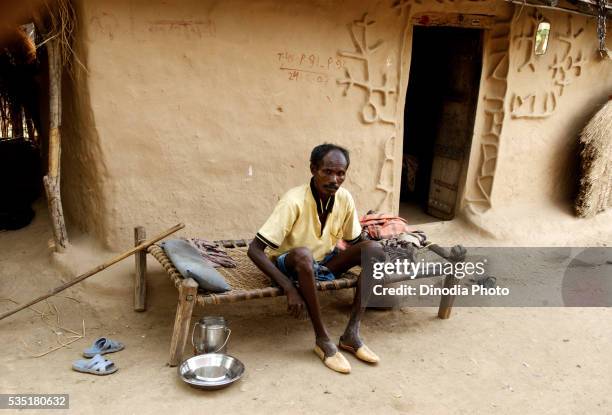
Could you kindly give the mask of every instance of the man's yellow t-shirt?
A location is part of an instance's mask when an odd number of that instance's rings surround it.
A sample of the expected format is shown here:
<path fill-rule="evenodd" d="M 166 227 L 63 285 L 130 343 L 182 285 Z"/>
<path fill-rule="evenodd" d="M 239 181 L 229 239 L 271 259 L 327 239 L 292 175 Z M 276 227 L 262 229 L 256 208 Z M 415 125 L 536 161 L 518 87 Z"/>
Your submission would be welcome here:
<path fill-rule="evenodd" d="M 312 181 L 310 183 L 290 189 L 279 201 L 271 215 L 257 233 L 256 237 L 266 244 L 271 250 L 269 257 L 273 259 L 290 250 L 299 247 L 305 247 L 310 249 L 316 261 L 320 261 L 333 250 L 337 242 L 342 239 L 350 243 L 358 239 L 361 234 L 361 228 L 358 216 L 352 196 L 345 188 L 339 188 L 334 196 L 330 197 L 325 205 L 319 197 Z M 318 212 L 329 211 L 323 231 L 319 219 Z"/>

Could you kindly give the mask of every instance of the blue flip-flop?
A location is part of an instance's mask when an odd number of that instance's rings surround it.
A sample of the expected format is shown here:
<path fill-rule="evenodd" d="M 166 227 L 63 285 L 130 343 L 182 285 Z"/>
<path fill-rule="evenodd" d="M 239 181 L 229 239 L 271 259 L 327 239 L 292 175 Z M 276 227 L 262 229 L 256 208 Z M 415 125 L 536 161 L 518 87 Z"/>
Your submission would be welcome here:
<path fill-rule="evenodd" d="M 75 361 L 72 365 L 72 369 L 76 371 L 84 373 L 88 373 L 96 375 L 106 375 L 111 374 L 117 371 L 118 369 L 113 362 L 102 357 L 101 355 L 97 354 L 93 358 L 86 360 L 79 360 Z"/>
<path fill-rule="evenodd" d="M 93 357 L 98 354 L 102 355 L 104 354 L 116 352 L 124 349 L 125 346 L 121 343 L 105 337 L 100 337 L 94 341 L 91 347 L 83 351 L 83 356 L 89 358 Z"/>

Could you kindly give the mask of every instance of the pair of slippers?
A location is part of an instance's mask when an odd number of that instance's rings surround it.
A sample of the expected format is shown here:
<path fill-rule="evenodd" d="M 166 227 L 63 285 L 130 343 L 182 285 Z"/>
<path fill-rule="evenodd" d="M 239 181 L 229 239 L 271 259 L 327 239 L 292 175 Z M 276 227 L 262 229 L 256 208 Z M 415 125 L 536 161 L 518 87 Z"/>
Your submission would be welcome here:
<path fill-rule="evenodd" d="M 83 360 L 77 360 L 72 365 L 72 369 L 79 372 L 97 375 L 106 375 L 111 374 L 117 371 L 118 367 L 111 361 L 102 357 L 102 355 L 119 351 L 124 349 L 125 346 L 121 343 L 105 337 L 100 337 L 94 341 L 91 347 L 83 351 L 83 356 L 91 359 Z"/>
<path fill-rule="evenodd" d="M 314 351 L 328 368 L 341 373 L 347 374 L 351 372 L 351 366 L 347 359 L 338 350 L 333 356 L 326 356 L 323 350 L 316 344 Z M 379 362 L 379 358 L 367 345 L 363 344 L 357 348 L 345 344 L 340 340 L 338 347 L 355 355 L 359 359 L 368 363 L 374 364 Z"/>

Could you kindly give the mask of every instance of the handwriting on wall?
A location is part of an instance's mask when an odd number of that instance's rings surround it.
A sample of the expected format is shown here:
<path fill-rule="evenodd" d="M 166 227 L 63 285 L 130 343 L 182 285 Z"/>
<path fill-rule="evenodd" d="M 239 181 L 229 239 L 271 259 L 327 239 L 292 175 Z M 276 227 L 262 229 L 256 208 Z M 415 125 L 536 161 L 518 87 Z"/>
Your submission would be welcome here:
<path fill-rule="evenodd" d="M 160 33 L 164 34 L 171 33 L 175 33 L 187 37 L 195 37 L 199 38 L 212 37 L 216 37 L 216 29 L 215 22 L 209 19 L 167 19 L 163 20 L 156 20 L 148 23 L 149 28 L 147 29 L 152 33 Z"/>
<path fill-rule="evenodd" d="M 337 57 L 325 56 L 315 53 L 296 53 L 285 51 L 276 53 L 276 57 L 279 64 L 279 69 L 285 73 L 289 81 L 304 81 L 312 83 L 327 84 L 330 78 L 330 73 L 335 70 L 339 70 L 343 68 L 345 64 L 344 60 Z"/>

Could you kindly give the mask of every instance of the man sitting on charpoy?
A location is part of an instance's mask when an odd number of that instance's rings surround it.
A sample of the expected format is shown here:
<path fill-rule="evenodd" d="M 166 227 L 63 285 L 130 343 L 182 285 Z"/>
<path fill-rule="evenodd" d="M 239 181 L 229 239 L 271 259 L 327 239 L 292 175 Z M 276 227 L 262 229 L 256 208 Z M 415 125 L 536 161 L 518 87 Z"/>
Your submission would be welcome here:
<path fill-rule="evenodd" d="M 290 189 L 279 201 L 271 215 L 258 232 L 249 247 L 248 254 L 257 267 L 279 285 L 286 293 L 289 313 L 298 319 L 307 310 L 315 332 L 315 352 L 329 368 L 342 373 L 350 373 L 351 366 L 331 340 L 323 322 L 316 287 L 316 281 L 326 281 L 335 279 L 354 266 L 361 265 L 362 251 L 368 250 L 369 257 L 384 258 L 382 247 L 376 242 L 362 239 L 358 215 L 351 194 L 341 186 L 345 179 L 350 162 L 349 151 L 334 144 L 322 144 L 312 150 L 310 161 L 311 178 L 310 183 Z M 371 279 L 360 276 L 348 324 L 339 341 L 339 347 L 354 354 L 361 360 L 372 363 L 378 362 L 380 358 L 364 344 L 359 335 L 360 323 L 371 287 Z M 341 239 L 349 243 L 349 248 L 339 252 L 335 245 Z M 266 247 L 271 249 L 268 257 L 264 252 Z"/>

